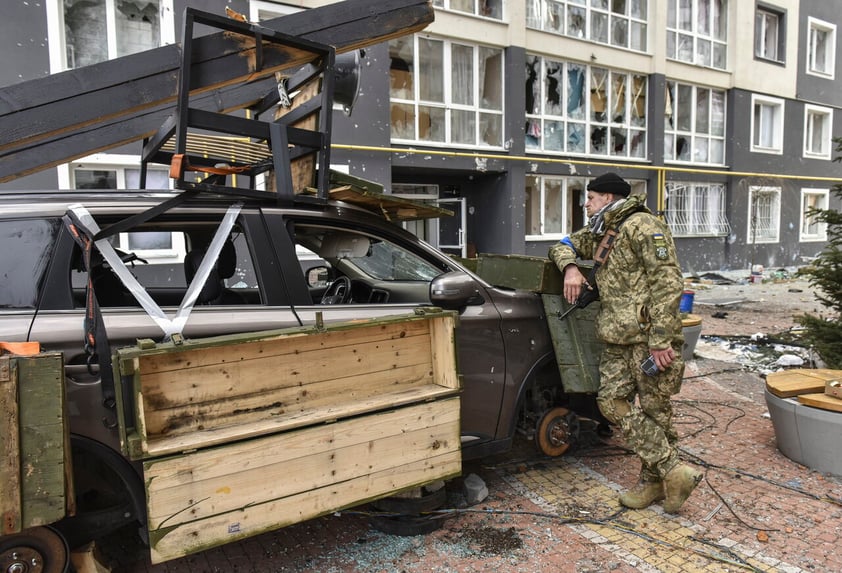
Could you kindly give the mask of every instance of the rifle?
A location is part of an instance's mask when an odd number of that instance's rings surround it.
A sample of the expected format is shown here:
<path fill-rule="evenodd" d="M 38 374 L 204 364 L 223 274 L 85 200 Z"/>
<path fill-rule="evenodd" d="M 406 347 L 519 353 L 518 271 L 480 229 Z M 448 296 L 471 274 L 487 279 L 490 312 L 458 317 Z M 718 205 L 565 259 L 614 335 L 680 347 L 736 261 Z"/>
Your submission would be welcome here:
<path fill-rule="evenodd" d="M 599 299 L 599 291 L 597 286 L 589 286 L 583 289 L 572 306 L 562 313 L 558 312 L 558 320 L 564 320 L 570 313 L 579 308 L 584 308 L 594 301 Z"/>
<path fill-rule="evenodd" d="M 558 319 L 563 320 L 577 308 L 584 308 L 594 301 L 599 299 L 599 290 L 596 281 L 596 273 L 600 266 L 605 263 L 610 252 L 614 246 L 614 242 L 618 233 L 617 229 L 609 229 L 603 237 L 596 251 L 594 258 L 594 264 L 585 283 L 586 287 L 580 293 L 573 305 L 563 313 L 559 313 Z"/>

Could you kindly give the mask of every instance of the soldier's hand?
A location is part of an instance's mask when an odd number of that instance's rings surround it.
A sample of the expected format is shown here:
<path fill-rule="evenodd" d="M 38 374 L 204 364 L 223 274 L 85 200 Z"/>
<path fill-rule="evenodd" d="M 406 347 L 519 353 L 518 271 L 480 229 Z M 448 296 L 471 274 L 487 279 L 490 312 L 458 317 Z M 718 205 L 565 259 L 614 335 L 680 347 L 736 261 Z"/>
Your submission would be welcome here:
<path fill-rule="evenodd" d="M 571 264 L 564 268 L 563 296 L 568 303 L 574 304 L 579 296 L 583 287 L 586 287 L 587 281 L 585 277 L 581 272 L 576 265 Z"/>
<path fill-rule="evenodd" d="M 664 349 L 650 349 L 650 352 L 660 370 L 663 371 L 674 361 L 676 355 L 672 347 Z"/>

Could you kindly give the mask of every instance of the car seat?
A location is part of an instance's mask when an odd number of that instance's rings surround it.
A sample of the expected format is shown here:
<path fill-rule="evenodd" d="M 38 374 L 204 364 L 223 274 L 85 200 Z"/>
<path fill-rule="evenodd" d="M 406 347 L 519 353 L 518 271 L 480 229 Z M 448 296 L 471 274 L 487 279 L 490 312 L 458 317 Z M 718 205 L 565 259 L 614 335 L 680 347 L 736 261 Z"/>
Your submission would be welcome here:
<path fill-rule="evenodd" d="M 223 245 L 218 258 L 197 298 L 197 304 L 215 305 L 234 304 L 241 304 L 245 301 L 240 294 L 227 288 L 224 281 L 233 276 L 236 270 L 236 251 L 233 243 L 229 238 Z M 192 281 L 206 253 L 206 248 L 197 248 L 187 253 L 184 260 L 185 277 L 188 284 Z"/>

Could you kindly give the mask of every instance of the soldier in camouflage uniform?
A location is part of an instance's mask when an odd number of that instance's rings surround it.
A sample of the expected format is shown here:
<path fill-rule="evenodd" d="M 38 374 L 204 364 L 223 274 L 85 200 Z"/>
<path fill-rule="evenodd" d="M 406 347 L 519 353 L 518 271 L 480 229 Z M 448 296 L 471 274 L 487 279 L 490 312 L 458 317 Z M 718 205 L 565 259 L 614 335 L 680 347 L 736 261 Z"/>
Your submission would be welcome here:
<path fill-rule="evenodd" d="M 575 263 L 579 260 L 593 260 L 603 236 L 610 228 L 617 231 L 612 250 L 596 274 L 601 304 L 596 320 L 596 334 L 605 344 L 600 363 L 600 384 L 597 399 L 600 410 L 606 418 L 621 428 L 625 440 L 642 461 L 640 481 L 636 487 L 620 496 L 620 502 L 626 507 L 641 508 L 664 499 L 664 510 L 675 514 L 700 481 L 701 474 L 679 460 L 676 444 L 677 435 L 672 425 L 671 396 L 679 391 L 684 369 L 681 353 L 683 337 L 679 306 L 684 283 L 669 228 L 645 206 L 643 195 L 629 197 L 630 185 L 616 174 L 608 173 L 589 182 L 585 208 L 590 219 L 587 226 L 563 239 L 549 250 L 549 256 L 564 273 L 564 299 L 573 304 L 584 288 L 592 288 Z M 651 354 L 659 372 L 652 377 L 644 373 L 640 365 Z"/>

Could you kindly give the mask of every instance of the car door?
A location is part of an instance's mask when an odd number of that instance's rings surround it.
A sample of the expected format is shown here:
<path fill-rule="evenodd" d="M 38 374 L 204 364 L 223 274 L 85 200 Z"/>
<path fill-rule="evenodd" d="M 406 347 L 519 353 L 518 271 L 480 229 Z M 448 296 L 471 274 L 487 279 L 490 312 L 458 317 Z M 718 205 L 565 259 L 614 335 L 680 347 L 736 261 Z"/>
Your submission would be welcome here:
<path fill-rule="evenodd" d="M 304 324 L 314 324 L 318 312 L 327 323 L 410 313 L 417 307 L 430 305 L 430 283 L 437 276 L 450 271 L 467 272 L 451 259 L 395 225 L 378 218 L 345 213 L 340 217 L 330 216 L 328 210 L 318 217 L 266 211 L 267 227 L 291 238 L 295 247 L 284 250 L 297 258 L 285 265 L 288 273 L 298 272 L 301 287 L 294 289 L 303 296 L 295 311 Z M 458 367 L 463 383 L 462 406 L 463 445 L 489 441 L 495 438 L 506 377 L 506 361 L 501 330 L 501 315 L 478 280 L 475 288 L 484 294 L 479 301 L 460 310 L 456 335 Z M 314 300 L 312 286 L 307 284 L 308 277 L 333 283 L 345 276 L 352 283 L 347 300 L 330 302 Z M 313 274 L 313 259 L 322 259 L 322 275 Z M 311 270 L 305 276 L 302 267 Z M 297 256 L 304 256 L 306 260 L 298 261 Z M 287 284 L 294 281 L 287 275 Z"/>

